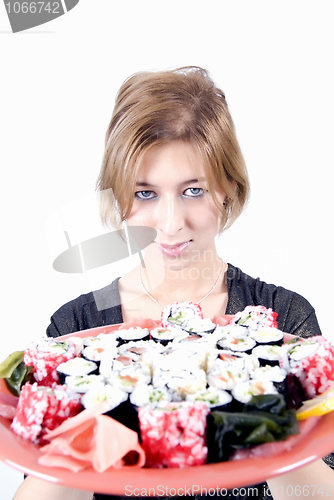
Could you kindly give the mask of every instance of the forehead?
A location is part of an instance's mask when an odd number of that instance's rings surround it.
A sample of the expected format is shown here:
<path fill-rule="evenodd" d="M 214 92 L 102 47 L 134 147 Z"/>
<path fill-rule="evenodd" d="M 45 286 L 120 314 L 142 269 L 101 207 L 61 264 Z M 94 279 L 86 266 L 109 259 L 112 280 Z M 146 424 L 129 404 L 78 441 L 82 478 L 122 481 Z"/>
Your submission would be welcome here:
<path fill-rule="evenodd" d="M 144 155 L 139 166 L 136 178 L 136 182 L 141 184 L 146 183 L 159 185 L 167 180 L 176 182 L 180 184 L 186 181 L 205 177 L 205 168 L 204 163 L 198 151 L 192 144 L 179 141 L 167 143 L 152 146 Z"/>

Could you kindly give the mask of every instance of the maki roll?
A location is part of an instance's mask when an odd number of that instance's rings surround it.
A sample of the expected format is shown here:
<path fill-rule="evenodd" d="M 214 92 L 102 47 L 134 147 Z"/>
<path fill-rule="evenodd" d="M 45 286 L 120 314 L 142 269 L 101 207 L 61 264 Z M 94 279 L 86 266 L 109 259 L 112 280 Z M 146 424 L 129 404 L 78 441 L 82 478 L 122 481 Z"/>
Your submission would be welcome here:
<path fill-rule="evenodd" d="M 236 385 L 249 380 L 248 370 L 244 368 L 241 369 L 237 363 L 233 364 L 227 364 L 218 358 L 217 358 L 210 368 L 207 374 L 207 383 L 212 386 L 220 390 L 232 390 Z"/>
<path fill-rule="evenodd" d="M 184 400 L 187 395 L 196 393 L 206 387 L 206 376 L 204 370 L 193 368 L 195 369 L 191 369 L 174 368 L 169 370 L 166 384 L 168 388 L 172 391 L 172 400 L 177 401 Z"/>
<path fill-rule="evenodd" d="M 249 335 L 249 331 L 248 327 L 237 325 L 239 324 L 229 324 L 224 327 L 220 327 L 221 334 L 220 337 L 221 340 L 229 338 L 245 338 Z"/>
<path fill-rule="evenodd" d="M 245 382 L 236 385 L 232 390 L 232 395 L 241 408 L 244 404 L 250 402 L 253 396 L 265 395 L 270 394 L 277 394 L 278 392 L 274 385 L 271 381 L 259 379 L 252 379 Z M 237 412 L 237 406 L 235 410 Z"/>
<path fill-rule="evenodd" d="M 334 346 L 325 338 L 321 336 L 316 336 L 305 339 L 297 339 L 289 342 L 282 346 L 280 364 L 288 373 L 297 377 L 305 393 L 305 399 L 311 399 L 329 389 L 334 388 Z"/>
<path fill-rule="evenodd" d="M 256 342 L 251 336 L 241 337 L 240 338 L 236 337 L 228 336 L 228 337 L 217 342 L 217 348 L 228 349 L 235 352 L 241 352 L 247 354 L 252 354 L 252 349 L 256 346 Z"/>
<path fill-rule="evenodd" d="M 43 339 L 38 342 L 33 342 L 25 348 L 24 357 L 24 364 L 27 366 L 32 366 L 34 379 L 41 385 L 46 386 L 51 386 L 55 383 L 59 384 L 59 377 L 57 371 L 57 367 L 62 363 L 68 360 L 76 357 L 76 344 L 70 340 L 64 341 L 57 341 L 53 339 Z"/>
<path fill-rule="evenodd" d="M 138 385 L 145 384 L 149 384 L 151 381 L 151 376 L 146 366 L 138 363 L 130 366 L 125 367 L 117 372 L 112 372 L 109 381 L 110 385 L 117 387 L 121 389 L 127 393 L 131 393 Z"/>
<path fill-rule="evenodd" d="M 230 365 L 236 367 L 241 371 L 244 370 L 249 373 L 258 368 L 259 366 L 259 362 L 257 358 L 253 355 L 246 354 L 242 352 L 236 352 L 228 350 L 219 350 L 212 353 L 209 368 L 217 359 L 228 367 Z"/>
<path fill-rule="evenodd" d="M 258 345 L 252 350 L 252 354 L 258 358 L 261 366 L 271 365 L 272 366 L 279 365 L 279 362 L 281 354 L 281 346 L 275 345 L 269 345 L 266 344 L 262 345 Z"/>
<path fill-rule="evenodd" d="M 277 389 L 278 393 L 282 393 L 287 401 L 288 395 L 287 376 L 287 372 L 282 367 L 276 366 L 265 365 L 258 368 L 254 370 L 251 374 L 251 378 L 262 380 L 265 380 L 273 382 L 275 388 Z"/>
<path fill-rule="evenodd" d="M 133 359 L 129 356 L 121 355 L 117 357 L 116 357 L 113 362 L 112 369 L 115 371 L 119 371 L 126 367 L 133 365 L 134 363 Z M 111 373 L 110 371 L 109 375 Z"/>
<path fill-rule="evenodd" d="M 199 319 L 203 319 L 203 315 L 201 307 L 197 304 L 190 301 L 186 302 L 176 302 L 166 307 L 162 310 L 161 321 L 161 326 L 166 328 L 170 326 L 177 327 L 185 329 L 188 321 L 198 318 Z"/>
<path fill-rule="evenodd" d="M 89 391 L 95 384 L 99 383 L 103 383 L 103 377 L 100 375 L 85 375 L 81 376 L 75 375 L 68 375 L 65 380 L 65 384 L 71 389 L 77 393 L 83 394 Z"/>
<path fill-rule="evenodd" d="M 97 344 L 93 344 L 89 346 L 85 347 L 81 353 L 81 356 L 88 361 L 93 362 L 100 366 L 101 361 L 105 358 L 110 360 L 117 356 L 117 348 L 114 346 L 110 346 L 99 343 Z"/>
<path fill-rule="evenodd" d="M 16 409 L 16 413 L 12 423 L 11 428 L 16 434 L 37 444 L 43 442 L 43 437 L 48 430 L 52 430 L 59 426 L 64 420 L 77 414 L 82 408 L 80 400 L 81 396 L 75 393 L 65 386 L 59 386 L 55 385 L 53 388 L 46 386 L 41 386 L 36 383 L 32 384 L 26 382 L 21 391 L 19 401 Z"/>
<path fill-rule="evenodd" d="M 208 450 L 206 446 L 206 419 L 209 412 L 208 406 L 202 402 L 197 401 L 195 402 L 169 403 L 163 407 L 155 408 L 150 406 L 146 406 L 138 408 L 139 422 L 142 442 L 141 443 L 146 455 L 146 467 L 159 468 L 169 467 L 172 468 L 180 468 L 199 465 L 203 465 L 206 462 Z"/>
<path fill-rule="evenodd" d="M 192 369 L 197 368 L 206 370 L 207 363 L 207 359 L 209 350 L 205 344 L 201 344 L 194 342 L 182 342 L 178 343 L 171 346 L 170 350 L 165 353 L 164 360 L 160 360 L 160 365 L 164 364 L 168 367 L 180 366 L 186 369 Z M 154 366 L 159 366 L 159 364 L 154 364 Z"/>
<path fill-rule="evenodd" d="M 230 403 L 232 402 L 232 397 L 230 393 L 223 390 L 219 390 L 214 387 L 209 387 L 190 395 L 186 395 L 186 401 L 201 401 L 207 404 L 210 409 L 211 410 L 215 409 L 216 410 L 224 411 L 228 411 L 230 407 Z"/>
<path fill-rule="evenodd" d="M 129 428 L 140 434 L 138 416 L 136 409 L 130 403 L 128 397 L 128 393 L 119 387 L 112 386 L 108 384 L 99 383 L 101 384 L 94 384 L 88 392 L 82 396 L 82 405 L 87 409 L 88 409 L 104 401 L 107 401 L 109 406 L 105 414 Z"/>
<path fill-rule="evenodd" d="M 154 356 L 159 353 L 164 352 L 164 346 L 152 340 L 146 341 L 135 341 L 124 344 L 119 347 L 118 351 L 121 356 L 126 356 L 131 358 L 135 362 L 140 362 L 144 360 L 150 360 Z"/>
<path fill-rule="evenodd" d="M 209 334 L 213 333 L 216 328 L 216 324 L 212 322 L 210 318 L 195 318 L 188 321 L 187 321 L 184 327 L 185 330 L 191 334 L 199 334 L 197 335 Z"/>
<path fill-rule="evenodd" d="M 155 341 L 155 342 L 160 343 L 164 346 L 166 346 L 170 343 L 176 339 L 181 338 L 187 337 L 187 333 L 177 328 L 171 327 L 172 326 L 164 328 L 165 327 L 158 327 L 150 331 L 151 338 Z"/>
<path fill-rule="evenodd" d="M 124 391 L 119 388 L 110 386 L 112 385 L 100 383 L 93 384 L 91 388 L 83 395 L 81 400 L 82 404 L 85 409 L 89 409 L 95 406 L 104 401 L 108 401 L 109 407 L 109 411 L 120 405 L 120 404 L 128 399 L 128 394 Z"/>
<path fill-rule="evenodd" d="M 171 393 L 164 387 L 155 387 L 152 385 L 141 385 L 136 387 L 130 395 L 130 401 L 134 406 L 139 407 L 150 405 L 153 406 L 159 406 L 164 405 L 172 400 Z"/>
<path fill-rule="evenodd" d="M 260 326 L 259 329 L 250 331 L 250 335 L 258 344 L 277 345 L 283 345 L 283 332 L 275 328 L 266 326 Z"/>
<path fill-rule="evenodd" d="M 271 308 L 267 308 L 263 306 L 248 306 L 242 311 L 237 313 L 232 320 L 230 324 L 236 324 L 240 326 L 247 327 L 253 330 L 257 330 L 261 326 L 265 326 L 277 328 L 277 313 L 272 310 Z"/>
<path fill-rule="evenodd" d="M 60 383 L 63 384 L 65 383 L 66 379 L 69 375 L 75 376 L 98 375 L 98 367 L 96 363 L 92 362 L 80 357 L 77 357 L 64 362 L 57 366 L 57 371 L 59 378 Z"/>
<path fill-rule="evenodd" d="M 119 343 L 119 345 L 134 341 L 145 341 L 150 339 L 149 330 L 146 328 L 142 328 L 138 326 L 139 327 L 132 327 L 128 329 L 122 329 L 118 331 L 117 332 Z"/>

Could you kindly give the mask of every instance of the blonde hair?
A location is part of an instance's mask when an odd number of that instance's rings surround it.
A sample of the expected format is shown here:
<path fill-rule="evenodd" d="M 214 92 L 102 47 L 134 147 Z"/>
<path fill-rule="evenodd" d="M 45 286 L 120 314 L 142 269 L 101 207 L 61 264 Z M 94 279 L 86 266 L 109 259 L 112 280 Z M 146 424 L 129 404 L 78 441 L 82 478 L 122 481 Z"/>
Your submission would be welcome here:
<path fill-rule="evenodd" d="M 249 192 L 249 183 L 245 163 L 236 136 L 235 128 L 223 92 L 217 88 L 205 69 L 198 67 L 186 67 L 173 70 L 158 72 L 143 72 L 135 74 L 125 81 L 118 92 L 112 117 L 106 133 L 104 157 L 97 184 L 101 197 L 100 211 L 102 220 L 106 226 L 120 227 L 121 223 L 127 219 L 131 212 L 134 196 L 136 178 L 140 162 L 144 155 L 152 146 L 172 141 L 185 141 L 195 146 L 202 160 L 210 194 L 221 215 L 219 233 L 229 227 L 240 214 L 248 198 Z M 216 189 L 226 195 L 224 206 L 219 203 L 215 194 Z"/>

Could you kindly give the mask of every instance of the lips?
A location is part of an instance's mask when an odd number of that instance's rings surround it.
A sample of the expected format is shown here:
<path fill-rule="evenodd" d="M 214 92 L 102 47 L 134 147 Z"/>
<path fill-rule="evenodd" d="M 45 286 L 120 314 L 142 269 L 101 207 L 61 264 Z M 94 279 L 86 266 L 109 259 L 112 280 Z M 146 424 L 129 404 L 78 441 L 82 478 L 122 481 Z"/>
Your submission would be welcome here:
<path fill-rule="evenodd" d="M 162 252 L 166 255 L 173 256 L 177 256 L 181 254 L 188 246 L 190 242 L 191 241 L 188 241 L 180 243 L 173 245 L 163 244 L 161 243 L 157 243 Z"/>

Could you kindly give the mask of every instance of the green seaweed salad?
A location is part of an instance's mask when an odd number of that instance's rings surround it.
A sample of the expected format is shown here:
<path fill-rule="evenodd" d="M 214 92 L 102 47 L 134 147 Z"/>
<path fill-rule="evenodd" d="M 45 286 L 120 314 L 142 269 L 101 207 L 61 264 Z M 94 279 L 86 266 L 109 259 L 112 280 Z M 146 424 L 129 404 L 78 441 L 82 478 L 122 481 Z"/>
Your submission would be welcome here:
<path fill-rule="evenodd" d="M 299 434 L 299 428 L 295 410 L 286 408 L 286 403 L 283 395 L 278 394 L 263 395 L 253 396 L 250 402 L 244 405 L 241 412 L 234 412 L 212 411 L 208 416 L 207 443 L 209 452 L 208 457 L 208 462 L 219 462 L 228 460 L 232 453 L 237 449 L 244 448 L 275 441 L 281 441 L 287 439 L 290 435 Z"/>
<path fill-rule="evenodd" d="M 0 365 L 0 378 L 6 379 L 5 380 L 8 388 L 13 395 L 19 396 L 21 388 L 25 383 L 31 379 L 30 375 L 32 367 L 30 366 L 26 366 L 23 361 L 24 355 L 24 351 L 15 351 L 8 356 Z"/>

